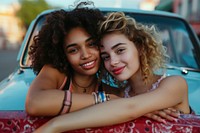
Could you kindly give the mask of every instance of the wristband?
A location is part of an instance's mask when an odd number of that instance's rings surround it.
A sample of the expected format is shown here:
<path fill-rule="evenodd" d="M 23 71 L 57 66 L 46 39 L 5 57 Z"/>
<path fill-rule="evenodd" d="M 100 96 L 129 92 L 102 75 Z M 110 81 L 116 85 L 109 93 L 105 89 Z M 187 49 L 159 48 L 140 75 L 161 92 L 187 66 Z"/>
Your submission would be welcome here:
<path fill-rule="evenodd" d="M 66 90 L 65 93 L 62 107 L 60 113 L 60 114 L 64 114 L 69 112 L 71 105 L 72 102 L 71 101 L 72 98 L 71 93 L 69 90 Z"/>

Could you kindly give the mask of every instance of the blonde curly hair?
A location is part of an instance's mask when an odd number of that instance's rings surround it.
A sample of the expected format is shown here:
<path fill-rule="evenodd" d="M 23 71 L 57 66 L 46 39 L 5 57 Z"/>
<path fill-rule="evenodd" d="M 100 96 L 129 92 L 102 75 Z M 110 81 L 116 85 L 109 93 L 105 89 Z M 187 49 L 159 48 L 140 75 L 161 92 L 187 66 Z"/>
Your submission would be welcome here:
<path fill-rule="evenodd" d="M 166 60 L 168 57 L 166 53 L 166 48 L 162 45 L 162 41 L 161 38 L 156 30 L 156 27 L 153 25 L 150 26 L 139 23 L 138 23 L 132 18 L 128 16 L 121 12 L 112 12 L 114 13 L 110 13 L 106 16 L 105 20 L 100 23 L 100 30 L 99 28 L 100 38 L 101 38 L 105 35 L 110 33 L 113 32 L 119 32 L 125 35 L 128 39 L 134 43 L 139 53 L 140 63 L 142 75 L 143 80 L 145 84 L 150 81 L 151 77 L 155 74 L 153 73 L 160 68 L 165 68 L 165 64 L 167 60 Z"/>

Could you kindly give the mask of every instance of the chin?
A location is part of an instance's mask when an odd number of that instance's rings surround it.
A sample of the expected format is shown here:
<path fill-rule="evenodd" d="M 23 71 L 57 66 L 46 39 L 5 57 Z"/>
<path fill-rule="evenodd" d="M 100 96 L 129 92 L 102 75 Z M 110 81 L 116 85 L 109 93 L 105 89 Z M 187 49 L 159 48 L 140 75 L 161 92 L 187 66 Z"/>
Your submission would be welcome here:
<path fill-rule="evenodd" d="M 127 80 L 127 78 L 120 76 L 112 76 L 115 78 L 119 81 L 123 81 Z"/>
<path fill-rule="evenodd" d="M 98 71 L 98 69 L 91 69 L 93 70 L 89 70 L 85 73 L 88 75 L 93 75 L 97 73 Z"/>
<path fill-rule="evenodd" d="M 124 81 L 130 79 L 131 75 L 129 74 L 120 74 L 122 75 L 114 76 L 117 80 L 122 81 Z"/>

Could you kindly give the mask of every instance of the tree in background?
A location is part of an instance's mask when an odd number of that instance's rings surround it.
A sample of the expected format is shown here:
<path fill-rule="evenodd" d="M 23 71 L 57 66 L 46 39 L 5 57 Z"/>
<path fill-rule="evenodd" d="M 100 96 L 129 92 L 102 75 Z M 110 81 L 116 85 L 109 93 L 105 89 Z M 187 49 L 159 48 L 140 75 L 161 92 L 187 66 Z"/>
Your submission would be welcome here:
<path fill-rule="evenodd" d="M 27 29 L 33 19 L 40 13 L 45 10 L 48 9 L 52 8 L 52 7 L 48 5 L 48 3 L 44 0 L 19 0 L 19 1 L 21 5 L 21 7 L 17 13 L 17 16 L 23 21 L 25 26 L 26 26 Z"/>

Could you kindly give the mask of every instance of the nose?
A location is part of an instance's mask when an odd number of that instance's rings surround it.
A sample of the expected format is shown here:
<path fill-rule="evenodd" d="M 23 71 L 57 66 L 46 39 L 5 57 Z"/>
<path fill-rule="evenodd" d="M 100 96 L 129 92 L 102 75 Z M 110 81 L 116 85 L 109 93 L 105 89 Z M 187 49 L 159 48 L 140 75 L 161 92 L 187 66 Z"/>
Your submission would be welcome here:
<path fill-rule="evenodd" d="M 119 59 L 115 56 L 111 56 L 111 58 L 110 62 L 111 66 L 115 66 L 119 63 Z"/>
<path fill-rule="evenodd" d="M 82 51 L 81 55 L 81 59 L 84 59 L 82 60 L 87 59 L 91 57 L 91 53 L 90 50 L 89 50 L 86 48 L 82 48 L 82 49 L 81 53 Z"/>

